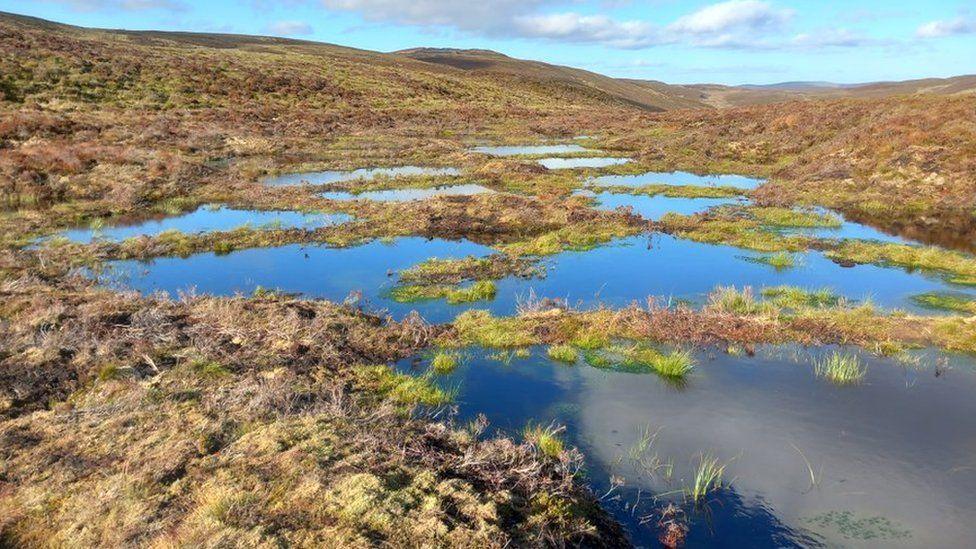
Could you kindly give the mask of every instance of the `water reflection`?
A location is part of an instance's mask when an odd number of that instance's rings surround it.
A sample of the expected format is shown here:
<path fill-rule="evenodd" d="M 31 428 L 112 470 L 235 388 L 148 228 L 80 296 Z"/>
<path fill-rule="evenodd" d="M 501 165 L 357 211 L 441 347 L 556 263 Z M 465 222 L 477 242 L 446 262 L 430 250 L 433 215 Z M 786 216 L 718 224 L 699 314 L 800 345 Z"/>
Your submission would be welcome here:
<path fill-rule="evenodd" d="M 525 155 L 548 154 L 568 154 L 591 151 L 577 144 L 556 144 L 554 145 L 531 145 L 509 146 L 480 146 L 469 149 L 470 152 L 486 154 L 494 156 L 512 156 Z"/>
<path fill-rule="evenodd" d="M 532 293 L 540 297 L 562 298 L 579 307 L 590 307 L 602 304 L 617 307 L 652 296 L 666 300 L 673 297 L 701 304 L 717 285 L 764 287 L 788 284 L 813 289 L 825 287 L 856 301 L 869 298 L 878 306 L 930 313 L 911 300 L 912 295 L 955 288 L 940 278 L 865 264 L 845 269 L 816 252 L 797 254 L 797 267 L 779 271 L 759 262 L 742 260 L 756 255 L 737 248 L 703 244 L 662 235 L 650 238 L 639 236 L 626 238 L 590 251 L 565 252 L 544 260 L 546 275 L 543 279 L 506 278 L 497 282 L 497 296 L 493 301 L 451 306 L 439 300 L 398 305 L 385 294 L 395 282 L 394 272 L 419 263 L 430 257 L 461 257 L 467 255 L 488 255 L 492 249 L 467 242 L 428 241 L 421 238 L 400 238 L 390 244 L 374 243 L 346 249 L 298 245 L 238 251 L 222 256 L 199 254 L 184 258 L 161 258 L 147 264 L 135 262 L 114 262 L 126 285 L 141 291 L 165 290 L 172 293 L 193 287 L 202 292 L 226 295 L 239 291 L 248 292 L 258 285 L 341 301 L 349 291 L 360 289 L 373 307 L 389 309 L 397 317 L 415 309 L 432 322 L 448 321 L 467 308 L 486 308 L 500 315 L 514 314 L 520 301 Z M 958 289 L 975 296 L 976 288 Z"/>
<path fill-rule="evenodd" d="M 329 170 L 325 171 L 284 174 L 263 179 L 262 183 L 269 186 L 291 186 L 305 184 L 318 185 L 357 180 L 369 180 L 380 177 L 439 176 L 456 176 L 461 174 L 457 168 L 444 168 L 413 166 L 399 166 L 401 167 L 377 168 L 366 168 L 344 171 Z"/>
<path fill-rule="evenodd" d="M 539 159 L 537 162 L 548 169 L 553 169 L 598 168 L 624 164 L 631 160 L 627 158 L 605 157 L 591 157 L 563 158 L 554 157 Z"/>
<path fill-rule="evenodd" d="M 764 180 L 737 175 L 726 174 L 708 175 L 700 175 L 687 172 L 676 171 L 674 172 L 650 172 L 634 175 L 610 175 L 597 177 L 591 182 L 595 186 L 627 186 L 636 187 L 657 184 L 662 184 L 682 186 L 713 186 L 732 187 L 744 189 L 752 189 L 762 184 Z"/>
<path fill-rule="evenodd" d="M 324 198 L 343 201 L 357 200 L 361 199 L 382 202 L 399 202 L 419 200 L 441 196 L 467 196 L 495 192 L 478 184 L 465 184 L 463 185 L 449 185 L 426 188 L 406 188 L 369 191 L 357 194 L 341 191 L 330 191 L 319 194 Z"/>
<path fill-rule="evenodd" d="M 173 216 L 160 216 L 155 218 L 119 222 L 108 226 L 98 227 L 78 228 L 65 231 L 61 235 L 74 242 L 88 243 L 95 239 L 118 241 L 143 235 L 153 236 L 169 230 L 176 230 L 187 233 L 226 231 L 244 226 L 256 228 L 313 228 L 344 223 L 352 218 L 345 214 L 306 213 L 291 211 L 273 211 L 238 209 L 212 205 L 200 207 L 189 213 Z"/>
<path fill-rule="evenodd" d="M 703 212 L 713 207 L 740 204 L 744 203 L 744 199 L 728 198 L 672 198 L 661 195 L 653 196 L 605 192 L 597 193 L 582 191 L 577 195 L 592 196 L 596 201 L 596 209 L 611 211 L 621 207 L 629 207 L 638 215 L 645 219 L 655 221 L 660 219 L 664 214 L 673 212 L 684 215 L 691 215 Z"/>
<path fill-rule="evenodd" d="M 971 539 L 976 503 L 970 496 L 976 486 L 976 400 L 971 398 L 976 385 L 972 358 L 939 356 L 933 351 L 920 351 L 911 367 L 897 360 L 877 358 L 850 348 L 867 364 L 867 377 L 859 386 L 837 387 L 813 375 L 813 364 L 833 348 L 761 347 L 756 357 L 733 357 L 708 349 L 695 353 L 699 364 L 683 390 L 676 390 L 656 376 L 601 370 L 581 363 L 569 366 L 551 362 L 540 347 L 526 357 L 509 356 L 504 362 L 486 350 L 470 349 L 461 366 L 441 382 L 461 388 L 458 398 L 462 422 L 484 412 L 495 427 L 514 434 L 528 422 L 560 421 L 567 425 L 570 441 L 582 448 L 588 457 L 589 477 L 603 494 L 612 474 L 626 480 L 614 510 L 641 545 L 654 545 L 655 532 L 638 525 L 638 517 L 651 511 L 651 495 L 658 494 L 666 501 L 682 501 L 677 492 L 691 479 L 698 454 L 709 453 L 727 465 L 725 479 L 733 487 L 711 494 L 707 512 L 693 512 L 688 546 L 808 546 L 822 540 L 826 545 L 913 546 L 963 546 Z M 653 459 L 672 461 L 673 474 L 649 474 L 646 464 Z M 635 456 L 632 450 L 647 428 L 657 433 L 652 445 Z M 646 507 L 630 508 L 640 488 Z M 406 371 L 418 368 L 405 360 L 398 367 Z M 807 461 L 815 474 L 812 483 Z"/>

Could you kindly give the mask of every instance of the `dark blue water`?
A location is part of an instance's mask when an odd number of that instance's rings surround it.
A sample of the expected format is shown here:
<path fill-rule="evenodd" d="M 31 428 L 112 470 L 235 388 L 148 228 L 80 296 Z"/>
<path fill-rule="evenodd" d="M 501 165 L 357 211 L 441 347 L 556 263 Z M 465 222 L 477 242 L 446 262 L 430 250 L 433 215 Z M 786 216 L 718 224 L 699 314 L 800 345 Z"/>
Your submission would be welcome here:
<path fill-rule="evenodd" d="M 724 174 L 708 175 L 699 175 L 687 172 L 677 171 L 675 172 L 650 172 L 634 175 L 608 175 L 595 178 L 591 183 L 596 186 L 631 186 L 635 187 L 656 184 L 663 184 L 683 186 L 717 186 L 734 187 L 744 189 L 752 189 L 762 184 L 764 180 L 737 175 Z"/>
<path fill-rule="evenodd" d="M 586 453 L 588 480 L 599 495 L 607 491 L 611 474 L 626 481 L 604 503 L 630 530 L 639 546 L 657 547 L 654 526 L 642 526 L 639 519 L 668 501 L 684 506 L 691 523 L 688 547 L 782 547 L 786 546 L 949 547 L 967 546 L 976 532 L 976 501 L 971 496 L 976 486 L 976 365 L 971 357 L 943 357 L 932 351 L 917 352 L 910 360 L 881 359 L 850 348 L 868 367 L 864 381 L 856 386 L 835 386 L 814 375 L 814 361 L 833 349 L 788 347 L 761 348 L 755 357 L 733 357 L 708 348 L 695 353 L 698 365 L 680 389 L 653 374 L 636 374 L 554 363 L 546 358 L 544 348 L 533 348 L 529 357 L 501 359 L 482 349 L 466 349 L 460 368 L 438 382 L 459 389 L 458 402 L 461 422 L 486 413 L 492 428 L 517 437 L 525 424 L 555 421 L 567 427 L 566 439 Z M 727 468 L 723 479 L 731 485 L 711 495 L 701 507 L 686 503 L 680 491 L 690 480 L 701 453 L 717 457 Z M 865 524 L 850 531 L 824 513 L 846 513 Z M 642 432 L 657 434 L 648 449 L 634 456 L 630 453 Z M 406 360 L 397 365 L 402 371 L 423 372 L 428 364 Z M 816 485 L 812 486 L 807 462 L 814 471 Z M 661 465 L 668 463 L 674 467 L 670 477 Z"/>
<path fill-rule="evenodd" d="M 397 318 L 415 309 L 431 322 L 449 321 L 459 312 L 469 308 L 486 308 L 499 315 L 514 314 L 520 302 L 531 296 L 565 299 L 572 305 L 589 308 L 598 305 L 623 306 L 652 297 L 662 300 L 679 299 L 701 304 L 717 286 L 753 287 L 757 291 L 765 286 L 794 285 L 809 289 L 828 288 L 855 301 L 869 299 L 882 308 L 899 308 L 932 314 L 910 301 L 912 295 L 933 291 L 954 290 L 976 295 L 976 289 L 952 286 L 939 277 L 868 265 L 844 268 L 816 253 L 797 254 L 797 267 L 781 270 L 747 259 L 761 255 L 726 246 L 707 245 L 659 234 L 652 238 L 640 236 L 623 239 L 606 246 L 583 252 L 565 252 L 544 260 L 547 274 L 543 279 L 507 278 L 497 282 L 498 294 L 494 301 L 450 306 L 440 301 L 399 304 L 385 297 L 397 277 L 389 275 L 433 257 L 483 256 L 493 252 L 490 248 L 466 242 L 401 238 L 389 243 L 376 242 L 351 248 L 297 245 L 235 251 L 227 255 L 199 254 L 186 258 L 160 258 L 148 263 L 132 261 L 113 262 L 109 278 L 143 292 L 162 290 L 173 293 L 195 287 L 198 292 L 228 295 L 238 292 L 248 293 L 258 286 L 340 301 L 353 291 L 361 291 L 371 307 L 388 310 Z"/>
<path fill-rule="evenodd" d="M 341 201 L 360 200 L 368 200 L 382 202 L 401 202 L 419 200 L 441 196 L 465 196 L 495 192 L 490 189 L 476 184 L 465 184 L 463 185 L 449 185 L 426 188 L 406 188 L 369 191 L 357 194 L 340 191 L 330 191 L 319 194 L 324 198 Z"/>
<path fill-rule="evenodd" d="M 261 181 L 266 185 L 273 186 L 290 186 L 304 184 L 318 185 L 332 183 L 356 180 L 369 180 L 378 177 L 404 177 L 425 175 L 430 176 L 453 176 L 460 175 L 460 171 L 455 168 L 443 168 L 412 166 L 401 166 L 386 168 L 364 168 L 353 170 L 331 170 L 315 172 L 308 172 L 285 174 L 266 178 Z"/>
<path fill-rule="evenodd" d="M 162 217 L 134 222 L 109 225 L 99 228 L 78 228 L 66 231 L 61 235 L 73 241 L 87 243 L 95 239 L 118 241 L 142 235 L 156 235 L 168 230 L 176 230 L 186 233 L 225 231 L 246 226 L 254 228 L 313 228 L 342 223 L 353 219 L 345 214 L 305 213 L 290 211 L 269 211 L 236 209 L 219 206 L 203 206 L 192 212 L 179 215 Z"/>

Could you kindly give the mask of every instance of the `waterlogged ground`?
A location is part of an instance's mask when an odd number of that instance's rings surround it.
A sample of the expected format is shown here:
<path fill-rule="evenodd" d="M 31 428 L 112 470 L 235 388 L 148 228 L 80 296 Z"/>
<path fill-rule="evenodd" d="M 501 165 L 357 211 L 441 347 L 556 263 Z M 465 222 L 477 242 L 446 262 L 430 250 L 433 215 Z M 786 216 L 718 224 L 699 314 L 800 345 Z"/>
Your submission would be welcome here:
<path fill-rule="evenodd" d="M 647 172 L 635 175 L 609 175 L 597 177 L 590 183 L 595 186 L 625 186 L 636 187 L 659 184 L 682 186 L 733 187 L 741 189 L 753 189 L 764 182 L 760 179 L 728 174 L 702 175 L 680 171 L 673 172 Z"/>
<path fill-rule="evenodd" d="M 262 211 L 230 208 L 218 205 L 201 206 L 190 213 L 173 216 L 161 215 L 157 218 L 134 220 L 121 220 L 116 223 L 72 229 L 64 232 L 59 235 L 75 242 L 88 243 L 95 239 L 119 241 L 144 235 L 151 236 L 173 230 L 185 233 L 195 233 L 232 230 L 240 227 L 265 228 L 315 228 L 347 222 L 352 218 L 344 214 L 308 213 L 288 211 Z"/>
<path fill-rule="evenodd" d="M 571 363 L 553 361 L 542 346 L 520 350 L 460 349 L 460 367 L 434 378 L 441 387 L 455 389 L 462 422 L 486 414 L 493 428 L 518 437 L 526 424 L 566 426 L 560 437 L 585 452 L 588 482 L 641 546 L 657 545 L 657 513 L 669 501 L 680 505 L 689 526 L 688 547 L 788 547 L 792 546 L 949 547 L 970 545 L 976 507 L 971 495 L 976 487 L 976 360 L 926 349 L 883 359 L 856 349 L 841 349 L 861 361 L 867 372 L 860 382 L 840 387 L 814 374 L 816 364 L 838 348 L 760 347 L 754 356 L 712 348 L 691 349 L 695 369 L 681 380 L 590 365 L 581 352 Z M 680 301 L 701 306 L 718 286 L 822 288 L 853 301 L 922 314 L 944 314 L 922 308 L 912 297 L 931 292 L 976 299 L 976 287 L 955 285 L 934 274 L 873 265 L 841 266 L 817 251 L 791 253 L 792 266 L 775 268 L 764 254 L 730 246 L 706 244 L 662 234 L 640 234 L 587 249 L 538 258 L 538 276 L 506 276 L 494 281 L 494 295 L 461 304 L 435 299 L 399 303 L 394 297 L 399 273 L 432 258 L 488 257 L 499 250 L 475 242 L 407 237 L 374 240 L 357 246 L 293 245 L 110 263 L 96 275 L 106 284 L 145 292 L 247 294 L 263 289 L 350 303 L 400 319 L 415 310 L 434 323 L 449 322 L 466 309 L 486 309 L 498 316 L 515 314 L 529 299 L 556 298 L 578 308 L 621 307 L 653 297 L 662 303 Z M 656 184 L 752 189 L 762 181 L 738 176 L 704 176 L 677 172 L 598 177 L 576 195 L 593 197 L 596 210 L 628 208 L 650 222 L 672 212 L 691 216 L 717 206 L 746 204 L 746 198 L 680 198 L 602 191 L 600 185 L 635 187 Z M 102 237 L 116 239 L 171 227 L 187 231 L 220 230 L 261 220 L 292 226 L 338 222 L 338 217 L 204 208 L 190 214 L 135 226 L 101 229 Z M 491 191 L 475 184 L 321 194 L 331 199 L 400 202 Z M 906 242 L 865 225 L 843 220 L 839 227 L 775 229 L 784 233 L 830 238 Z M 685 492 L 703 456 L 725 467 L 719 487 L 697 503 L 689 503 Z M 570 154 L 586 150 L 574 145 L 480 148 L 476 151 L 495 155 Z M 430 354 L 399 362 L 402 372 L 430 377 Z M 334 182 L 333 175 L 302 174 L 290 181 Z M 93 232 L 80 230 L 68 235 L 77 240 L 92 239 Z M 596 158 L 555 158 L 575 166 Z"/>
<path fill-rule="evenodd" d="M 554 145 L 532 145 L 510 146 L 482 146 L 470 148 L 470 152 L 485 154 L 502 157 L 507 156 L 533 155 L 542 154 L 570 154 L 588 152 L 594 152 L 577 144 L 556 144 Z"/>
<path fill-rule="evenodd" d="M 657 221 L 664 215 L 668 213 L 676 213 L 684 215 L 691 215 L 703 212 L 713 207 L 728 205 L 744 204 L 746 200 L 735 198 L 677 198 L 658 195 L 658 196 L 635 195 L 620 193 L 587 191 L 578 191 L 576 195 L 591 197 L 595 200 L 594 207 L 601 210 L 610 211 L 623 207 L 631 208 L 634 213 L 649 221 Z"/>
<path fill-rule="evenodd" d="M 362 200 L 368 200 L 380 202 L 401 202 L 419 200 L 441 196 L 466 196 L 493 192 L 492 190 L 477 184 L 464 184 L 460 185 L 447 185 L 428 188 L 411 188 L 393 189 L 363 192 L 358 194 L 341 191 L 329 191 L 320 193 L 321 197 L 339 201 Z"/>
<path fill-rule="evenodd" d="M 640 546 L 657 546 L 654 532 L 639 520 L 664 501 L 680 502 L 703 452 L 726 466 L 723 486 L 687 512 L 690 522 L 689 547 L 747 547 L 832 546 L 877 547 L 967 547 L 976 513 L 972 432 L 976 434 L 976 373 L 971 360 L 921 350 L 908 360 L 882 359 L 850 349 L 864 360 L 867 372 L 862 384 L 838 387 L 814 375 L 814 363 L 836 349 L 773 347 L 759 349 L 756 356 L 731 356 L 712 348 L 695 352 L 696 367 L 683 383 L 670 382 L 658 376 L 591 367 L 582 358 L 572 365 L 549 360 L 544 348 L 532 348 L 526 357 L 475 348 L 465 350 L 455 372 L 437 377 L 440 385 L 456 388 L 462 421 L 484 412 L 494 428 L 517 435 L 526 423 L 566 425 L 565 439 L 585 451 L 590 480 L 600 494 L 610 491 L 611 475 L 624 483 L 604 499 L 617 518 L 628 525 Z M 426 372 L 428 361 L 399 363 L 402 372 Z"/>
<path fill-rule="evenodd" d="M 399 166 L 401 167 L 377 168 L 365 168 L 345 171 L 339 170 L 331 170 L 315 172 L 292 173 L 266 178 L 262 182 L 269 186 L 291 186 L 305 184 L 320 185 L 358 180 L 370 180 L 380 177 L 392 178 L 397 177 L 428 176 L 455 176 L 461 174 L 457 168 L 441 168 L 414 166 Z"/>
<path fill-rule="evenodd" d="M 228 254 L 200 253 L 187 258 L 169 257 L 147 261 L 122 261 L 111 263 L 102 276 L 107 282 L 149 293 L 160 290 L 175 294 L 188 291 L 220 295 L 249 294 L 259 287 L 340 301 L 352 292 L 362 292 L 365 304 L 376 310 L 386 309 L 397 319 L 415 309 L 431 322 L 446 322 L 467 308 L 486 308 L 499 315 L 512 315 L 529 296 L 565 299 L 572 305 L 584 308 L 604 305 L 619 307 L 654 296 L 661 301 L 682 300 L 702 305 L 717 286 L 753 287 L 757 291 L 766 286 L 792 285 L 810 289 L 829 288 L 838 295 L 859 301 L 870 300 L 879 307 L 930 313 L 913 302 L 912 295 L 936 291 L 954 291 L 976 296 L 976 288 L 950 285 L 939 277 L 870 265 L 844 268 L 816 252 L 795 254 L 797 266 L 779 270 L 757 260 L 765 255 L 728 246 L 702 244 L 665 235 L 628 237 L 588 251 L 569 251 L 544 259 L 545 278 L 507 277 L 497 282 L 497 296 L 491 300 L 450 306 L 441 300 L 397 303 L 388 294 L 396 282 L 395 272 L 414 266 L 429 258 L 457 258 L 489 255 L 493 249 L 468 242 L 403 238 L 344 248 L 313 245 L 298 245 L 240 250 Z"/>
<path fill-rule="evenodd" d="M 610 166 L 625 164 L 631 160 L 626 158 L 608 157 L 589 157 L 567 158 L 552 157 L 539 159 L 538 163 L 550 170 L 585 168 L 602 168 Z"/>

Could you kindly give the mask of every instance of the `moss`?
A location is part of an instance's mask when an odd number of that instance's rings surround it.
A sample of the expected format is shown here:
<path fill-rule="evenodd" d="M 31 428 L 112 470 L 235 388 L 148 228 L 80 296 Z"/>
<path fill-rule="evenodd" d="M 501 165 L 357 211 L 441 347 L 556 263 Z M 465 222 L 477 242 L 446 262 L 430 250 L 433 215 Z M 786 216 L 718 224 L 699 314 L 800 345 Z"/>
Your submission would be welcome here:
<path fill-rule="evenodd" d="M 796 263 L 796 259 L 793 254 L 785 252 L 779 252 L 774 254 L 748 258 L 751 261 L 762 263 L 772 266 L 778 271 L 784 270 L 794 267 Z"/>
<path fill-rule="evenodd" d="M 694 367 L 695 362 L 691 353 L 684 350 L 676 350 L 665 354 L 649 344 L 643 343 L 625 344 L 621 343 L 600 349 L 589 350 L 584 352 L 584 360 L 591 366 L 603 369 L 613 369 L 638 373 L 655 373 L 667 378 L 684 378 Z"/>
<path fill-rule="evenodd" d="M 765 287 L 761 291 L 762 296 L 779 307 L 796 310 L 811 308 L 820 308 L 833 307 L 845 303 L 839 296 L 827 288 L 810 291 L 798 287 L 782 285 L 784 286 Z"/>
<path fill-rule="evenodd" d="M 670 213 L 663 215 L 659 223 L 663 230 L 684 238 L 704 243 L 728 245 L 763 252 L 798 252 L 806 249 L 810 241 L 806 237 L 794 236 L 786 236 L 770 231 L 763 230 L 758 221 L 747 219 L 727 219 L 721 218 L 713 219 Z"/>

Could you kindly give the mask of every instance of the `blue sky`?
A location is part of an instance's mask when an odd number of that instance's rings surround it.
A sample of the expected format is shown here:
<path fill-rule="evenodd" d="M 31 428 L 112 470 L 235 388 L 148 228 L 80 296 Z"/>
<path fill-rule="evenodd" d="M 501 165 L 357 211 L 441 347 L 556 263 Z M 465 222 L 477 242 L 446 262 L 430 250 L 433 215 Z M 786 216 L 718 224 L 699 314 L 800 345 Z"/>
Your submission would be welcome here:
<path fill-rule="evenodd" d="M 574 66 L 619 77 L 654 79 L 675 83 L 711 82 L 733 84 L 803 80 L 855 82 L 949 76 L 976 73 L 976 0 L 883 1 L 799 0 L 729 0 L 725 2 L 653 0 L 57 0 L 0 0 L 0 10 L 92 27 L 268 34 L 328 42 L 366 49 L 388 51 L 418 46 L 492 49 L 516 57 Z"/>

